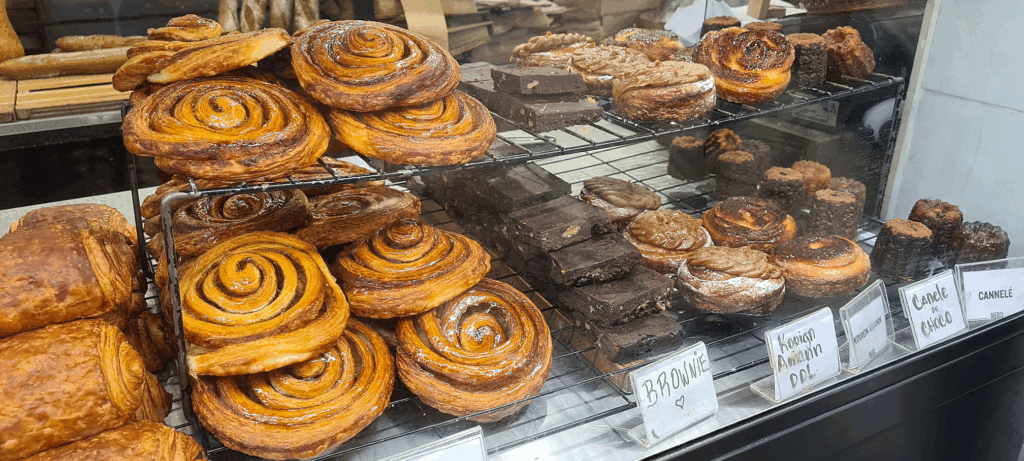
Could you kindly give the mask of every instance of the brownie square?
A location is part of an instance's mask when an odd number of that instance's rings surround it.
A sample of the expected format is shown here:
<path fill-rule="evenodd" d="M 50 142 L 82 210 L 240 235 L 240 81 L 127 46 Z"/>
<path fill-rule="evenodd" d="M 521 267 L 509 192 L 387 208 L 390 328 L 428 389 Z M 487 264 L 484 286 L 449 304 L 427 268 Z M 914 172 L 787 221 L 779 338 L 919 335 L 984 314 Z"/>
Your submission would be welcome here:
<path fill-rule="evenodd" d="M 586 87 L 580 74 L 571 73 L 566 70 L 552 67 L 512 67 L 510 68 L 491 68 L 491 76 L 496 90 L 524 95 L 544 95 L 568 93 L 585 93 Z"/>
<path fill-rule="evenodd" d="M 515 124 L 523 129 L 536 132 L 546 132 L 571 126 L 595 122 L 600 120 L 603 114 L 603 109 L 593 102 L 581 96 L 573 94 L 545 95 L 519 95 L 503 94 L 498 113 L 505 115 Z"/>
<path fill-rule="evenodd" d="M 591 323 L 602 326 L 621 324 L 654 312 L 665 310 L 670 305 L 673 282 L 659 273 L 641 265 L 637 267 L 624 278 L 603 283 L 569 288 L 555 299 L 559 304 L 581 314 Z"/>
<path fill-rule="evenodd" d="M 571 185 L 534 163 L 526 163 L 504 170 L 485 175 L 475 180 L 467 182 L 467 186 L 457 198 L 463 201 L 468 201 L 472 208 L 485 209 L 494 213 L 509 213 L 563 196 L 571 194 Z"/>
<path fill-rule="evenodd" d="M 510 213 L 505 219 L 505 227 L 510 237 L 518 243 L 524 246 L 523 253 L 548 252 L 589 239 L 593 235 L 608 233 L 615 229 L 606 212 L 570 196 L 563 196 L 553 200 L 545 202 Z"/>
<path fill-rule="evenodd" d="M 678 323 L 661 313 L 656 313 L 633 320 L 624 324 L 607 327 L 600 326 L 588 321 L 584 315 L 576 311 L 574 318 L 575 332 L 581 335 L 612 361 L 623 363 L 647 357 L 682 345 L 684 337 L 684 330 Z"/>
<path fill-rule="evenodd" d="M 537 281 L 547 285 L 566 286 L 605 282 L 622 277 L 634 269 L 642 259 L 641 253 L 618 232 L 594 237 L 588 240 L 565 247 L 549 253 L 523 253 L 514 247 L 509 251 L 508 264 L 532 276 Z"/>

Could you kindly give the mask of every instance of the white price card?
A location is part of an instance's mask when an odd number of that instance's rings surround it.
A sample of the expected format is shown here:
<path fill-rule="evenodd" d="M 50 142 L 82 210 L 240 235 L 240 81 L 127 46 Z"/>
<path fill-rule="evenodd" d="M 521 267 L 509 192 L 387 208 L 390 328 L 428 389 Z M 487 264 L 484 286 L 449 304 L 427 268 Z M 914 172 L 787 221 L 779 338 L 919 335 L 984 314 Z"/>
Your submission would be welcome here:
<path fill-rule="evenodd" d="M 952 270 L 948 270 L 930 278 L 899 288 L 899 292 L 905 313 L 910 322 L 914 339 L 918 349 L 923 349 L 965 331 L 968 327 Z"/>
<path fill-rule="evenodd" d="M 707 349 L 703 342 L 699 342 L 693 346 L 670 355 L 656 362 L 633 371 L 630 375 L 631 384 L 637 398 L 637 404 L 641 411 L 646 436 L 646 440 L 639 440 L 643 445 L 648 446 L 716 413 L 718 406 Z"/>
<path fill-rule="evenodd" d="M 450 461 L 455 460 L 464 461 L 486 461 L 487 457 L 481 426 L 476 426 L 470 429 L 385 459 L 382 461 Z"/>
<path fill-rule="evenodd" d="M 775 384 L 774 389 L 774 401 L 782 401 L 805 391 L 840 374 L 840 361 L 834 319 L 831 309 L 827 307 L 765 333 L 765 339 Z"/>
<path fill-rule="evenodd" d="M 884 284 L 879 280 L 855 297 L 846 305 L 840 309 L 840 315 L 847 340 L 847 347 L 849 356 L 846 367 L 852 372 L 864 369 L 873 359 L 877 357 L 889 347 L 895 335 L 885 289 Z"/>
<path fill-rule="evenodd" d="M 1024 258 L 1012 258 L 1007 260 L 990 261 L 956 266 L 957 281 L 960 283 L 962 299 L 968 320 L 991 320 L 1001 318 L 1024 310 Z"/>

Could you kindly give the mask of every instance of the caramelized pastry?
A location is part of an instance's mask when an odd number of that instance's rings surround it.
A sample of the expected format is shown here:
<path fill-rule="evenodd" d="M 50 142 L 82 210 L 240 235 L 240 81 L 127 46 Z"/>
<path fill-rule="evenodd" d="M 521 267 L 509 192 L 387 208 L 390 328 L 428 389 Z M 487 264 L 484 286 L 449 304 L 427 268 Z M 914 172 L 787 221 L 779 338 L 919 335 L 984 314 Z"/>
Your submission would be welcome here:
<path fill-rule="evenodd" d="M 931 263 L 931 256 L 933 245 L 933 235 L 930 229 L 922 223 L 895 218 L 884 224 L 878 234 L 870 256 L 870 260 L 873 271 L 880 276 L 899 282 L 912 282 L 932 275 Z"/>
<path fill-rule="evenodd" d="M 129 59 L 133 58 L 140 55 L 159 51 L 176 52 L 193 46 L 192 42 L 178 41 L 144 40 L 133 44 L 128 50 L 126 54 Z"/>
<path fill-rule="evenodd" d="M 704 154 L 705 162 L 710 172 L 717 172 L 718 158 L 721 154 L 728 152 L 737 150 L 741 141 L 739 136 L 732 131 L 726 128 L 721 128 L 711 133 L 704 141 Z"/>
<path fill-rule="evenodd" d="M 740 27 L 741 21 L 735 17 L 729 16 L 717 16 L 708 18 L 703 21 L 700 35 L 703 37 L 707 32 L 721 30 L 733 27 Z"/>
<path fill-rule="evenodd" d="M 714 108 L 716 99 L 715 81 L 706 66 L 679 61 L 656 62 L 652 65 L 638 70 L 620 79 L 613 80 L 613 93 L 615 108 L 629 119 L 644 121 L 683 121 L 702 117 Z"/>
<path fill-rule="evenodd" d="M 161 90 L 127 113 L 123 126 L 123 138 L 127 149 L 135 155 L 154 157 L 157 167 L 173 174 L 223 181 L 254 181 L 280 178 L 314 163 L 328 147 L 330 130 L 318 111 L 301 97 L 282 87 L 251 79 L 236 77 L 217 77 L 176 83 Z"/>
<path fill-rule="evenodd" d="M 53 461 L 70 460 L 85 461 L 118 460 L 181 461 L 191 461 L 205 459 L 202 448 L 191 436 L 175 430 L 161 423 L 149 421 L 142 421 L 107 431 L 93 437 L 46 451 L 27 458 L 21 461 Z"/>
<path fill-rule="evenodd" d="M 568 69 L 572 73 L 581 74 L 589 94 L 597 96 L 608 97 L 612 96 L 613 80 L 621 78 L 639 69 L 650 65 L 650 61 L 640 52 L 625 47 L 601 45 L 593 47 L 579 48 L 572 53 Z"/>
<path fill-rule="evenodd" d="M 279 191 L 209 197 L 200 199 L 177 209 L 173 216 L 173 225 L 177 255 L 186 260 L 201 255 L 214 246 L 228 238 L 256 231 L 286 232 L 301 226 L 308 211 L 307 199 L 301 191 L 295 190 Z"/>
<path fill-rule="evenodd" d="M 469 416 L 471 420 L 483 423 L 496 421 L 515 413 L 528 403 L 524 401 L 539 393 L 550 368 L 552 357 L 552 344 L 549 329 L 539 309 L 521 293 L 507 284 L 489 279 L 482 279 L 478 284 L 435 309 L 411 318 L 401 318 L 396 328 L 397 342 L 396 360 L 399 376 L 404 384 L 426 404 L 442 412 L 457 416 Z M 519 403 L 482 414 L 478 413 L 515 402 Z"/>
<path fill-rule="evenodd" d="M 627 28 L 617 32 L 614 36 L 604 39 L 601 43 L 605 45 L 623 46 L 641 52 L 652 61 L 658 60 L 665 61 L 670 60 L 674 54 L 685 48 L 675 33 L 667 30 L 663 30 L 632 28 Z"/>
<path fill-rule="evenodd" d="M 457 90 L 443 98 L 417 106 L 389 109 L 378 112 L 362 113 L 334 109 L 328 117 L 336 138 L 359 153 L 391 163 L 408 165 L 429 166 L 464 164 L 486 152 L 496 137 L 496 126 L 487 108 L 477 100 Z"/>
<path fill-rule="evenodd" d="M 146 82 L 135 88 L 131 93 L 129 97 L 129 103 L 130 107 L 141 105 L 148 97 L 157 91 L 165 87 L 166 85 L 150 83 L 151 82 Z"/>
<path fill-rule="evenodd" d="M 143 312 L 140 316 L 129 321 L 127 326 L 123 330 L 127 340 L 143 359 L 147 371 L 154 373 L 159 373 L 163 371 L 167 362 L 175 356 L 177 350 L 175 346 L 173 329 L 166 323 L 160 315 L 149 312 Z"/>
<path fill-rule="evenodd" d="M 933 241 L 933 256 L 943 260 L 949 257 L 953 249 L 955 237 L 963 222 L 963 214 L 957 206 L 940 200 L 932 199 L 919 199 L 914 205 L 908 218 L 909 220 L 922 223 L 932 231 Z"/>
<path fill-rule="evenodd" d="M 756 104 L 774 99 L 786 89 L 790 80 L 790 70 L 795 59 L 793 48 L 781 33 L 765 30 L 748 30 L 734 27 L 707 33 L 695 47 L 694 61 L 707 66 L 714 77 L 718 98 L 738 104 Z"/>
<path fill-rule="evenodd" d="M 1010 243 L 1007 233 L 1001 227 L 983 222 L 967 222 L 962 224 L 955 234 L 952 248 L 954 260 L 953 264 L 962 264 L 985 261 L 1004 259 L 1008 256 L 1008 250 Z"/>
<path fill-rule="evenodd" d="M 112 85 L 115 90 L 124 92 L 133 90 L 146 83 L 149 76 L 161 70 L 169 64 L 174 52 L 170 51 L 156 51 L 148 53 L 142 54 L 130 58 L 121 66 L 117 69 L 112 78 Z"/>
<path fill-rule="evenodd" d="M 580 193 L 580 199 L 605 211 L 611 220 L 621 228 L 634 218 L 644 211 L 658 209 L 661 205 L 661 198 L 644 185 L 607 177 L 595 177 L 585 181 Z"/>
<path fill-rule="evenodd" d="M 845 26 L 827 31 L 822 37 L 825 41 L 827 48 L 828 74 L 832 76 L 846 75 L 859 78 L 866 77 L 872 73 L 876 64 L 872 51 L 863 42 L 858 31 L 851 27 Z"/>
<path fill-rule="evenodd" d="M 192 42 L 211 39 L 221 36 L 223 33 L 223 28 L 218 22 L 192 14 L 188 14 L 183 16 L 170 19 L 165 27 L 148 29 L 148 38 L 152 40 Z"/>
<path fill-rule="evenodd" d="M 193 392 L 194 408 L 199 421 L 227 447 L 256 457 L 272 459 L 311 458 L 348 440 L 367 426 L 386 409 L 394 386 L 395 368 L 391 354 L 383 340 L 369 326 L 351 318 L 342 336 L 320 354 L 303 361 L 267 372 L 249 375 L 220 377 L 200 377 Z"/>
<path fill-rule="evenodd" d="M 15 232 L 21 230 L 29 230 L 47 227 L 53 225 L 68 225 L 81 229 L 86 229 L 93 225 L 124 236 L 132 245 L 137 245 L 137 233 L 134 225 L 130 224 L 124 216 L 118 210 L 106 205 L 90 203 L 52 206 L 35 209 L 27 213 L 11 225 L 10 232 Z"/>
<path fill-rule="evenodd" d="M 747 247 L 737 248 L 714 246 L 695 250 L 679 269 L 676 285 L 683 299 L 698 310 L 720 313 L 733 313 L 740 312 L 757 315 L 767 315 L 780 305 L 785 294 L 786 285 L 781 270 L 770 262 L 767 254 Z"/>
<path fill-rule="evenodd" d="M 187 48 L 177 52 L 170 58 L 168 64 L 159 71 L 149 76 L 147 80 L 151 82 L 165 84 L 202 77 L 210 77 L 250 65 L 291 44 L 291 37 L 282 29 L 271 28 L 247 33 L 233 34 L 208 41 L 198 42 Z"/>
<path fill-rule="evenodd" d="M 528 42 L 517 45 L 512 51 L 512 58 L 518 67 L 548 67 L 567 68 L 572 54 L 578 49 L 594 46 L 593 40 L 588 36 L 576 33 L 554 34 L 548 32 L 543 36 L 534 36 Z"/>
<path fill-rule="evenodd" d="M 188 264 L 182 272 L 180 283 L 182 316 L 185 338 L 190 344 L 187 357 L 190 372 L 194 374 L 223 376 L 254 373 L 271 370 L 307 360 L 322 353 L 338 340 L 349 317 L 349 304 L 314 247 L 292 235 L 273 232 L 253 232 L 225 240 Z"/>
<path fill-rule="evenodd" d="M 854 242 L 838 236 L 819 237 L 809 236 L 796 238 L 781 244 L 774 251 L 772 260 L 782 271 L 788 291 L 801 296 L 814 297 L 829 297 L 848 293 L 867 283 L 871 270 L 871 265 L 867 254 Z"/>
<path fill-rule="evenodd" d="M 365 21 L 338 21 L 320 23 L 309 28 L 296 38 L 292 50 L 292 63 L 301 86 L 320 102 L 338 109 L 365 112 L 378 111 L 394 107 L 418 106 L 439 99 L 453 91 L 460 80 L 461 70 L 454 58 L 432 41 L 420 35 L 392 25 Z"/>
<path fill-rule="evenodd" d="M 703 225 L 710 235 L 715 244 L 734 248 L 748 246 L 753 249 L 763 251 L 770 251 L 783 242 L 796 237 L 797 233 L 796 222 L 786 212 L 778 202 L 768 199 L 753 197 L 731 197 L 719 203 L 703 215 Z"/>
<path fill-rule="evenodd" d="M 677 210 L 660 209 L 645 212 L 629 223 L 624 232 L 626 239 L 641 251 L 644 265 L 660 272 L 674 274 L 691 253 L 697 249 L 713 245 L 711 237 L 701 225 L 701 221 Z"/>
<path fill-rule="evenodd" d="M 478 243 L 462 235 L 435 228 L 419 220 L 407 218 L 392 222 L 373 234 L 364 237 L 354 243 L 350 251 L 340 254 L 332 269 L 342 286 L 355 316 L 372 318 L 390 318 L 416 315 L 434 308 L 453 298 L 479 282 L 490 269 L 489 256 Z"/>
<path fill-rule="evenodd" d="M 417 218 L 420 212 L 420 201 L 415 195 L 385 187 L 366 187 L 347 190 L 310 199 L 307 215 L 304 224 L 295 232 L 296 236 L 321 249 L 352 242 L 363 236 L 373 233 L 391 222 L 404 218 Z"/>

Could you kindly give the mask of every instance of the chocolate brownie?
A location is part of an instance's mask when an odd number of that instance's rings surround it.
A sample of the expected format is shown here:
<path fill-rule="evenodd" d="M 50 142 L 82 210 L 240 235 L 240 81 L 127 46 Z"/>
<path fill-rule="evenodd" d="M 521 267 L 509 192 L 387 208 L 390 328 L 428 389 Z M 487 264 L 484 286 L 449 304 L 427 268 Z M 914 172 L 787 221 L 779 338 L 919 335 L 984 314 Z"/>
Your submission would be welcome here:
<path fill-rule="evenodd" d="M 570 286 L 604 282 L 619 278 L 629 273 L 639 264 L 642 258 L 641 253 L 618 232 L 595 237 L 548 253 L 523 253 L 514 248 L 509 253 L 507 263 L 512 267 L 529 274 L 533 280 L 544 284 L 558 286 Z"/>
<path fill-rule="evenodd" d="M 570 288 L 557 296 L 556 303 L 583 314 L 587 321 L 596 325 L 604 326 L 620 324 L 657 311 L 663 311 L 670 305 L 673 282 L 666 277 L 641 265 L 637 267 L 624 278 L 607 282 Z"/>
<path fill-rule="evenodd" d="M 571 126 L 591 123 L 601 120 L 603 113 L 603 109 L 595 103 L 585 97 L 571 93 L 552 95 L 516 95 L 502 93 L 499 113 L 507 117 L 518 126 L 525 130 L 536 132 L 546 132 Z"/>
<path fill-rule="evenodd" d="M 623 363 L 646 357 L 681 346 L 684 339 L 684 331 L 680 324 L 661 313 L 656 313 L 639 318 L 623 324 L 609 327 L 602 327 L 591 323 L 582 313 L 574 312 L 575 333 L 581 335 L 612 361 Z"/>
<path fill-rule="evenodd" d="M 581 75 L 572 73 L 565 69 L 550 67 L 513 67 L 509 68 L 493 68 L 490 73 L 496 90 L 524 95 L 548 95 L 568 93 L 583 93 L 587 90 Z"/>
<path fill-rule="evenodd" d="M 510 238 L 520 245 L 525 246 L 521 250 L 524 254 L 535 252 L 550 252 L 588 239 L 592 236 L 612 232 L 615 228 L 604 211 L 570 196 L 563 196 L 556 199 L 521 209 L 504 216 L 505 228 Z"/>
<path fill-rule="evenodd" d="M 570 194 L 572 186 L 534 163 L 530 162 L 482 176 L 475 180 L 469 181 L 461 199 L 478 209 L 488 210 L 497 213 L 508 213 Z"/>

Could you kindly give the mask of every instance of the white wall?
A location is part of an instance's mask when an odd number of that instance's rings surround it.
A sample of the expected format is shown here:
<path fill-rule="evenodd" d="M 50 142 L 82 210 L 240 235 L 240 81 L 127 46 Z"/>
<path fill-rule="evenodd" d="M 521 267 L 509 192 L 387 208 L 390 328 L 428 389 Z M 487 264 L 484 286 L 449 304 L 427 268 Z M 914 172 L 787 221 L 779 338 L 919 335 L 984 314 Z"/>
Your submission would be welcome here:
<path fill-rule="evenodd" d="M 926 12 L 900 134 L 883 208 L 883 218 L 906 217 L 919 198 L 936 198 L 958 205 L 968 221 L 988 221 L 1001 227 L 1011 235 L 1010 256 L 1024 256 L 1024 3 L 1019 0 L 931 0 Z"/>

